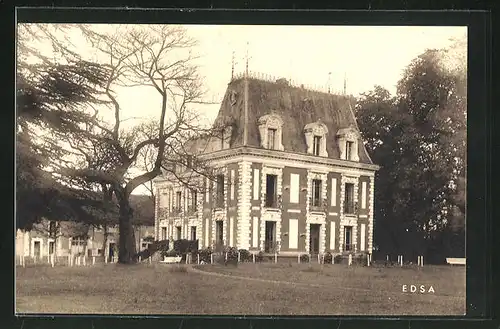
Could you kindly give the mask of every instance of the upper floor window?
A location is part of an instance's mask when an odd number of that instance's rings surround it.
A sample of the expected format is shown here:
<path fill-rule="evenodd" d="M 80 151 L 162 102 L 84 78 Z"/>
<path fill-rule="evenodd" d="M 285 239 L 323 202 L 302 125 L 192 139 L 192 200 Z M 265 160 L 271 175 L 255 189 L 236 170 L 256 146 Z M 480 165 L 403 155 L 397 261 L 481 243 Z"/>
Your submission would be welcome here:
<path fill-rule="evenodd" d="M 276 147 L 276 129 L 270 128 L 268 130 L 267 142 L 268 140 L 268 149 L 275 149 Z"/>
<path fill-rule="evenodd" d="M 189 212 L 195 212 L 197 208 L 197 191 L 193 189 L 191 189 L 190 192 L 190 203 L 188 208 Z"/>
<path fill-rule="evenodd" d="M 259 118 L 258 122 L 261 141 L 261 147 L 271 149 L 283 151 L 284 149 L 282 142 L 282 131 L 283 121 L 279 115 L 272 113 L 263 116 Z"/>
<path fill-rule="evenodd" d="M 224 175 L 217 175 L 216 188 L 216 207 L 218 208 L 222 208 L 224 204 Z"/>
<path fill-rule="evenodd" d="M 325 124 L 320 121 L 315 122 L 307 124 L 304 129 L 306 139 L 307 149 L 307 153 L 319 156 L 327 157 L 328 155 L 326 144 L 326 135 L 328 134 L 328 130 Z"/>
<path fill-rule="evenodd" d="M 321 155 L 320 154 L 321 141 L 322 137 L 320 136 L 314 136 L 313 145 L 313 154 L 317 156 Z"/>
<path fill-rule="evenodd" d="M 353 156 L 353 149 L 354 143 L 351 141 L 346 141 L 346 160 L 352 160 Z"/>
<path fill-rule="evenodd" d="M 181 201 L 182 193 L 181 191 L 177 191 L 176 193 L 175 206 L 174 210 L 180 212 L 181 210 Z"/>
<path fill-rule="evenodd" d="M 353 214 L 355 213 L 354 192 L 354 184 L 350 183 L 346 183 L 345 186 L 345 195 L 344 208 L 344 212 L 347 214 Z"/>
<path fill-rule="evenodd" d="M 321 189 L 322 181 L 318 179 L 313 179 L 312 182 L 312 189 L 311 206 L 314 207 L 320 207 L 321 205 Z"/>
<path fill-rule="evenodd" d="M 266 177 L 266 188 L 265 203 L 265 207 L 272 208 L 276 208 L 278 207 L 277 186 L 277 175 L 267 174 Z"/>
<path fill-rule="evenodd" d="M 338 144 L 340 152 L 340 159 L 344 160 L 353 161 L 359 161 L 358 144 L 358 138 L 359 134 L 353 127 L 349 128 L 340 129 L 337 134 L 338 140 Z"/>

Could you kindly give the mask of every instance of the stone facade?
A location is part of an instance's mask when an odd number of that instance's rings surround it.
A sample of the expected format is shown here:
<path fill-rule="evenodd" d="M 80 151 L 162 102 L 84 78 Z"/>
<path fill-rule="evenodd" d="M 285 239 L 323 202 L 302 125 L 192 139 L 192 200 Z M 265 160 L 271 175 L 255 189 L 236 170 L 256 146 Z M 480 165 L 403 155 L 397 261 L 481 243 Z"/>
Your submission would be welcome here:
<path fill-rule="evenodd" d="M 206 173 L 210 178 L 194 173 L 188 168 L 178 176 L 184 179 L 192 176 L 205 182 L 199 191 L 197 214 L 193 217 L 186 216 L 184 208 L 179 212 L 172 212 L 173 198 L 159 198 L 159 204 L 155 223 L 160 226 L 157 233 L 176 224 L 183 228 L 182 237 L 190 237 L 187 231 L 193 226 L 197 227 L 197 239 L 202 247 L 214 247 L 217 235 L 217 221 L 222 222 L 222 239 L 224 244 L 253 252 L 269 251 L 292 255 L 312 252 L 311 246 L 312 240 L 320 253 L 371 252 L 373 245 L 374 176 L 379 167 L 372 163 L 364 147 L 347 99 L 327 94 L 322 94 L 284 85 L 247 79 L 244 84 L 239 80 L 230 83 L 219 113 L 220 117 L 232 117 L 236 123 L 224 141 L 207 139 L 186 144 L 186 149 L 192 148 L 192 155 L 206 161 L 214 169 L 214 173 Z M 183 185 L 170 177 L 157 177 L 154 182 L 157 188 L 175 190 Z M 216 206 L 217 174 L 224 175 L 223 193 L 223 205 Z M 292 113 L 312 104 L 318 104 L 316 108 L 308 109 L 313 114 Z M 346 208 L 346 183 L 353 184 L 348 208 Z M 351 249 L 346 251 L 346 227 L 351 233 Z M 275 175 L 276 179 L 269 177 L 274 187 L 267 190 L 268 175 Z M 319 184 L 313 192 L 313 180 L 321 180 Z M 244 102 L 238 98 L 247 95 L 249 99 Z M 314 193 L 315 205 L 310 205 Z M 274 194 L 271 200 L 268 192 Z"/>

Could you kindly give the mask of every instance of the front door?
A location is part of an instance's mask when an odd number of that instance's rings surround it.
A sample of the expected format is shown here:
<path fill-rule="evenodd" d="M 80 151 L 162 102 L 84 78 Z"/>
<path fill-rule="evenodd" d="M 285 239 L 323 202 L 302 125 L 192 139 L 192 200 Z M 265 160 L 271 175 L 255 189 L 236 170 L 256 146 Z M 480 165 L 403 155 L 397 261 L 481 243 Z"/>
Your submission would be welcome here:
<path fill-rule="evenodd" d="M 276 222 L 272 221 L 266 221 L 265 230 L 265 252 L 267 253 L 276 251 L 274 250 L 275 244 L 275 234 Z"/>
<path fill-rule="evenodd" d="M 310 254 L 317 254 L 319 253 L 320 239 L 320 232 L 321 224 L 310 224 Z"/>
<path fill-rule="evenodd" d="M 215 223 L 216 227 L 215 234 L 215 244 L 217 248 L 219 248 L 223 247 L 224 242 L 223 239 L 223 221 L 216 221 Z"/>
<path fill-rule="evenodd" d="M 49 255 L 50 255 L 54 254 L 54 250 L 55 242 L 51 241 L 49 243 Z"/>
<path fill-rule="evenodd" d="M 113 261 L 114 255 L 115 257 L 114 250 L 116 248 L 116 244 L 114 243 L 109 243 L 109 260 L 112 261 Z"/>
<path fill-rule="evenodd" d="M 41 258 L 40 257 L 40 253 L 41 249 L 40 245 L 40 241 L 35 241 L 34 244 L 34 257 L 37 259 Z"/>

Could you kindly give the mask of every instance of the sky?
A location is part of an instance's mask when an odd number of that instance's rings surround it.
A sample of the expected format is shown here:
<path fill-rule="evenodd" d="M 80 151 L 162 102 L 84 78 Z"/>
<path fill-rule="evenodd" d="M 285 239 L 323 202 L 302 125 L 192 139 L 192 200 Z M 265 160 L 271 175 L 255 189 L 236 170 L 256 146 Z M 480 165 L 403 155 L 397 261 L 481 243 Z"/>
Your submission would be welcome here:
<path fill-rule="evenodd" d="M 249 71 L 263 73 L 278 78 L 284 77 L 298 83 L 327 90 L 328 86 L 334 91 L 342 92 L 345 78 L 347 94 L 357 95 L 371 90 L 377 84 L 383 86 L 393 94 L 396 92 L 396 84 L 407 65 L 427 48 L 442 48 L 451 44 L 450 39 L 466 35 L 466 27 L 399 27 L 313 26 L 272 26 L 186 25 L 187 33 L 199 42 L 194 51 L 199 55 L 200 72 L 204 79 L 207 91 L 206 100 L 221 101 L 230 80 L 233 54 L 235 58 L 235 73 L 244 73 L 247 53 Z M 143 115 L 155 115 L 158 111 L 158 97 L 155 91 L 150 89 L 144 90 L 130 88 L 118 96 L 126 105 L 125 112 L 133 118 L 139 111 Z M 212 105 L 202 109 L 209 119 L 215 118 L 220 105 Z"/>
<path fill-rule="evenodd" d="M 217 102 L 212 105 L 200 105 L 199 109 L 209 121 L 213 120 L 216 116 L 227 85 L 230 81 L 233 56 L 235 61 L 234 69 L 236 73 L 244 73 L 247 53 L 249 71 L 263 73 L 276 78 L 286 78 L 298 85 L 314 86 L 318 89 L 328 90 L 328 86 L 334 92 L 342 92 L 345 78 L 346 82 L 346 92 L 355 96 L 373 89 L 374 85 L 380 85 L 395 95 L 397 83 L 407 65 L 415 58 L 427 49 L 437 49 L 449 46 L 454 38 L 462 38 L 467 35 L 467 27 L 442 27 L 432 26 L 426 27 L 362 26 L 272 26 L 204 25 L 186 25 L 187 34 L 199 42 L 193 51 L 198 57 L 199 72 L 204 79 L 204 88 L 208 91 L 204 100 Z M 128 119 L 124 125 L 132 125 L 139 120 L 158 117 L 161 105 L 158 93 L 153 88 L 135 87 L 133 88 L 116 88 L 117 98 L 123 109 L 122 118 Z M 135 189 L 134 194 L 146 193 L 146 188 Z M 84 53 L 86 45 L 82 44 L 79 49 Z M 113 115 L 109 110 L 105 115 Z"/>

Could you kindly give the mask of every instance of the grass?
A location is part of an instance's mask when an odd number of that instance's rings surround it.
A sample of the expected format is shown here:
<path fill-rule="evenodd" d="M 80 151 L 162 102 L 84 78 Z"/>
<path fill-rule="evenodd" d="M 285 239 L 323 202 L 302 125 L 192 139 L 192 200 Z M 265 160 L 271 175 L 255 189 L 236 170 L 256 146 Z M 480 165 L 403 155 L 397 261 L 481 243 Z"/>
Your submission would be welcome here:
<path fill-rule="evenodd" d="M 22 313 L 79 313 L 108 314 L 197 314 L 298 315 L 462 315 L 465 311 L 465 267 L 428 266 L 421 268 L 384 268 L 348 267 L 340 265 L 296 264 L 254 264 L 250 263 L 237 266 L 206 265 L 194 270 L 182 265 L 146 264 L 127 266 L 112 264 L 100 264 L 90 267 L 48 267 L 44 266 L 16 268 L 16 311 Z M 402 293 L 402 284 L 433 285 L 435 294 Z"/>

